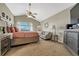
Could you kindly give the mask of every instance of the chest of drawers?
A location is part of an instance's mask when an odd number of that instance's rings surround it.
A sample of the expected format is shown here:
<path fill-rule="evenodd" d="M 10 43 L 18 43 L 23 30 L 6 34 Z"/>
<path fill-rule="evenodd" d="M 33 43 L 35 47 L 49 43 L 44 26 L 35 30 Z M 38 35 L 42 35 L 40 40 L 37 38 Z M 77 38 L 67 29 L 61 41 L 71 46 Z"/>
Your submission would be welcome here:
<path fill-rule="evenodd" d="M 68 50 L 74 55 L 79 55 L 79 32 L 73 31 L 65 31 L 64 34 L 64 43 Z"/>
<path fill-rule="evenodd" d="M 11 43 L 10 38 L 10 36 L 8 35 L 3 34 L 1 35 L 0 36 L 0 55 L 4 55 L 10 48 Z"/>

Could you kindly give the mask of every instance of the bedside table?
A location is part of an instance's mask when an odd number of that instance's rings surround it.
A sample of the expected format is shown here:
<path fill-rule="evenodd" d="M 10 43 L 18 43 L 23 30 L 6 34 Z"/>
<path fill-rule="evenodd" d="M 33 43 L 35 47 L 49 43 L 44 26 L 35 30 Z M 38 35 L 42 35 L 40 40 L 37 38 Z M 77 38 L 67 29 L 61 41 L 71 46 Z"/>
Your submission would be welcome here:
<path fill-rule="evenodd" d="M 5 35 L 9 35 L 11 40 L 12 38 L 13 40 L 13 33 L 5 33 Z"/>
<path fill-rule="evenodd" d="M 14 41 L 13 38 L 13 33 L 5 33 L 5 35 L 9 35 L 10 37 L 11 45 L 11 47 Z"/>
<path fill-rule="evenodd" d="M 10 49 L 11 43 L 10 35 L 4 34 L 0 34 L 0 55 L 3 55 Z"/>

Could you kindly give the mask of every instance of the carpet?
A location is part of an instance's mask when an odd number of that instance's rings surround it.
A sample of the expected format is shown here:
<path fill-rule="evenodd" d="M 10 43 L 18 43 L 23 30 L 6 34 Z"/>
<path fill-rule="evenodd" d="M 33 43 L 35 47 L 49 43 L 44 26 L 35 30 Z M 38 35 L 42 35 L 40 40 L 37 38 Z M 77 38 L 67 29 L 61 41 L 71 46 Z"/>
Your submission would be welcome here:
<path fill-rule="evenodd" d="M 56 42 L 45 40 L 40 40 L 39 42 L 35 43 L 28 44 L 16 47 L 11 48 L 5 55 L 6 56 L 71 56 L 71 53 L 65 48 L 63 44 L 60 44 Z"/>

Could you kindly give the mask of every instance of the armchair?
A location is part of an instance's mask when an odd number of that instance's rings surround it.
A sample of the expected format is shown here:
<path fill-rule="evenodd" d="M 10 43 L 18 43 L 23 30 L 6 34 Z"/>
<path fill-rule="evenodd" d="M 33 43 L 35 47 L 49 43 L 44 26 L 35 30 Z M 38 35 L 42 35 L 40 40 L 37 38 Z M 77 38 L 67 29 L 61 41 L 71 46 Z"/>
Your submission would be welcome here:
<path fill-rule="evenodd" d="M 43 31 L 42 31 L 39 36 L 41 37 L 39 38 L 46 39 L 51 39 L 52 37 L 52 33 L 51 32 Z"/>

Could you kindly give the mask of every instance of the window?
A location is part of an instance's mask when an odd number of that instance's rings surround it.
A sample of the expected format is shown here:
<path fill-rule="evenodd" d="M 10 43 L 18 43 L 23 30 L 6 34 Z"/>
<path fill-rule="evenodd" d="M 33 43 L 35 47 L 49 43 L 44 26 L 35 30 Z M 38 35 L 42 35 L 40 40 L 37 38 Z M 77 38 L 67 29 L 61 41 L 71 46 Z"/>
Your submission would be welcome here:
<path fill-rule="evenodd" d="M 20 31 L 31 31 L 31 29 L 32 25 L 30 23 L 26 22 L 18 22 L 17 24 L 17 28 L 18 27 Z"/>

